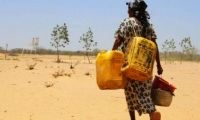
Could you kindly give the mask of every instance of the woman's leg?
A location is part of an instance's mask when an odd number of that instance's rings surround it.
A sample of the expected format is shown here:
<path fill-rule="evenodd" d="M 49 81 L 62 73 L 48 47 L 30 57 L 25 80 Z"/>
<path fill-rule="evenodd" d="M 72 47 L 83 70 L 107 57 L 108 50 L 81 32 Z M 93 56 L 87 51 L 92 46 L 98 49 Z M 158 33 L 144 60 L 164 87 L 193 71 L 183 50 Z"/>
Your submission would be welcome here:
<path fill-rule="evenodd" d="M 131 120 L 136 120 L 135 117 L 135 111 L 129 111 L 129 113 Z"/>

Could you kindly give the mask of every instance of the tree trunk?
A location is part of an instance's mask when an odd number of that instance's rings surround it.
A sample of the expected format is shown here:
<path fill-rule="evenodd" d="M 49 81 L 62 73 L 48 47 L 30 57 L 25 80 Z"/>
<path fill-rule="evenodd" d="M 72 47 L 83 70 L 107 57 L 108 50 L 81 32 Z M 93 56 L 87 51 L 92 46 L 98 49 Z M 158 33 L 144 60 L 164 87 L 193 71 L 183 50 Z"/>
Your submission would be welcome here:
<path fill-rule="evenodd" d="M 90 60 L 88 54 L 88 52 L 86 52 L 86 54 L 90 65 Z"/>
<path fill-rule="evenodd" d="M 58 45 L 57 47 L 57 62 L 60 63 L 59 54 L 58 49 Z"/>

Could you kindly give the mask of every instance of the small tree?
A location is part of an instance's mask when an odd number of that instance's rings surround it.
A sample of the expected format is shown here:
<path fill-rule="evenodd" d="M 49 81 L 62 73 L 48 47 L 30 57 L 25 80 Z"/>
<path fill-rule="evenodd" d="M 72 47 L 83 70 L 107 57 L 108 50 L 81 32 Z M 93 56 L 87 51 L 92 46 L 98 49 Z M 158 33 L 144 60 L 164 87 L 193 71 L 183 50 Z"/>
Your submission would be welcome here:
<path fill-rule="evenodd" d="M 162 46 L 163 48 L 162 49 L 164 50 L 165 56 L 165 63 L 166 65 L 166 61 L 167 55 L 169 55 L 171 51 L 172 51 L 176 48 L 174 39 L 173 39 L 170 41 L 166 40 Z"/>
<path fill-rule="evenodd" d="M 180 58 L 180 65 L 182 62 L 182 60 L 185 53 L 189 53 L 190 51 L 190 50 L 194 49 L 194 46 L 192 46 L 191 41 L 189 36 L 188 38 L 184 38 L 181 42 L 180 44 L 179 42 L 180 47 L 181 45 L 182 51 Z"/>
<path fill-rule="evenodd" d="M 59 49 L 58 51 L 59 47 L 64 47 L 66 46 L 64 45 L 69 43 L 68 34 L 68 32 L 66 24 L 65 25 L 65 22 L 63 26 L 56 25 L 58 26 L 54 27 L 54 28 L 51 35 L 52 37 L 53 42 L 51 42 L 49 43 L 57 49 L 57 60 L 58 64 L 60 62 L 59 55 Z"/>
<path fill-rule="evenodd" d="M 81 41 L 84 42 L 84 46 L 83 47 L 85 50 L 85 54 L 87 57 L 90 64 L 89 56 L 88 55 L 88 51 L 91 50 L 92 45 L 93 46 L 97 46 L 97 42 L 94 42 L 93 37 L 93 31 L 92 33 L 91 28 L 89 28 L 88 33 L 87 31 L 85 35 L 84 33 L 82 37 L 80 37 L 79 43 L 81 43 Z"/>

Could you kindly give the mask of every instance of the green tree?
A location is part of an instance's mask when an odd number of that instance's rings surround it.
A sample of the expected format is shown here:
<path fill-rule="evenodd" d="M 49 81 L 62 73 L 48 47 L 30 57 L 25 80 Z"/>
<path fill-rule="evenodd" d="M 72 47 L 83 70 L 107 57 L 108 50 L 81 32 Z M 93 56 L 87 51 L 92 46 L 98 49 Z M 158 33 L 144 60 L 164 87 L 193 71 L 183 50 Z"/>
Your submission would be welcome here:
<path fill-rule="evenodd" d="M 162 46 L 163 51 L 164 49 L 165 59 L 165 65 L 166 63 L 167 55 L 170 55 L 170 51 L 171 52 L 176 48 L 174 39 L 173 39 L 170 41 L 166 40 Z"/>
<path fill-rule="evenodd" d="M 65 23 L 63 24 L 65 25 L 61 26 L 57 25 L 57 26 L 53 28 L 52 35 L 51 33 L 52 39 L 51 38 L 52 42 L 49 43 L 57 49 L 57 60 L 58 64 L 60 62 L 59 53 L 59 47 L 65 47 L 65 44 L 69 45 L 67 44 L 69 44 L 68 33 L 67 27 Z"/>
<path fill-rule="evenodd" d="M 91 47 L 96 46 L 97 46 L 97 42 L 94 42 L 93 37 L 93 33 L 90 27 L 89 29 L 86 33 L 85 35 L 84 33 L 82 37 L 80 37 L 79 43 L 83 42 L 84 44 L 83 48 L 85 49 L 85 54 L 87 57 L 90 64 L 89 56 L 88 55 L 88 51 L 91 50 Z"/>
<path fill-rule="evenodd" d="M 194 49 L 194 45 L 193 47 L 191 43 L 190 37 L 186 38 L 185 38 L 181 41 L 182 42 L 178 44 L 181 46 L 182 50 L 182 52 L 180 58 L 180 65 L 182 63 L 183 57 L 185 53 L 187 54 L 188 53 L 192 50 Z"/>

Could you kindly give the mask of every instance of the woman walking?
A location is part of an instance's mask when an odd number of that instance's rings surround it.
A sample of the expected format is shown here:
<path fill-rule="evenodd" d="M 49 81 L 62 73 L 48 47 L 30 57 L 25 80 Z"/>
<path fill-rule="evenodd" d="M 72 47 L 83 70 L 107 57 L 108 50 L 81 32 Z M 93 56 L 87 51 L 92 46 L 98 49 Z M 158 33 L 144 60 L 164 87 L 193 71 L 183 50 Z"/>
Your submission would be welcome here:
<path fill-rule="evenodd" d="M 133 29 L 137 32 L 136 33 L 141 35 L 143 37 L 153 41 L 157 46 L 156 39 L 156 34 L 152 26 L 153 25 L 149 23 L 148 19 L 150 19 L 150 17 L 147 11 L 146 10 L 147 6 L 145 2 L 142 0 L 136 0 L 125 4 L 129 5 L 128 6 L 128 15 L 130 16 L 122 21 L 118 30 L 118 36 L 115 41 L 113 46 L 113 50 L 119 49 L 118 48 L 121 44 L 123 48 L 121 48 L 125 55 L 126 55 L 126 51 L 125 50 L 128 44 L 135 35 Z M 155 106 L 152 101 L 151 96 L 151 92 L 152 78 L 144 82 L 135 81 L 135 80 L 128 78 L 127 79 L 127 84 L 125 87 L 125 94 L 128 108 L 131 120 L 135 120 L 135 111 L 137 111 L 141 117 L 142 114 L 149 114 L 150 118 L 150 120 L 160 120 L 161 118 L 161 113 L 156 110 Z M 163 70 L 160 63 L 159 52 L 157 48 L 156 60 L 157 66 L 157 72 L 159 75 L 162 74 Z M 134 29 L 133 26 L 132 27 L 131 21 L 133 21 L 134 25 Z"/>

